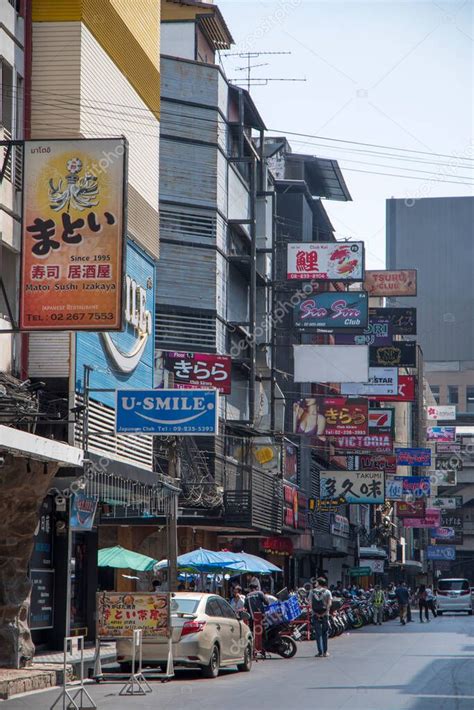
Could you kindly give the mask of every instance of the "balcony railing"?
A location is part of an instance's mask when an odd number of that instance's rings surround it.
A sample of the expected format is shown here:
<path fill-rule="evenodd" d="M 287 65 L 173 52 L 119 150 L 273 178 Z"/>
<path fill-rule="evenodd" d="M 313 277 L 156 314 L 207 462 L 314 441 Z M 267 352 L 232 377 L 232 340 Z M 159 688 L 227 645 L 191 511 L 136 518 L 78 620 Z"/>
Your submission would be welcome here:
<path fill-rule="evenodd" d="M 230 523 L 257 528 L 269 532 L 278 533 L 282 531 L 283 517 L 283 495 L 281 481 L 274 475 L 260 472 L 253 470 L 251 480 L 251 488 L 242 490 L 227 490 L 224 494 L 224 513 L 226 523 Z"/>

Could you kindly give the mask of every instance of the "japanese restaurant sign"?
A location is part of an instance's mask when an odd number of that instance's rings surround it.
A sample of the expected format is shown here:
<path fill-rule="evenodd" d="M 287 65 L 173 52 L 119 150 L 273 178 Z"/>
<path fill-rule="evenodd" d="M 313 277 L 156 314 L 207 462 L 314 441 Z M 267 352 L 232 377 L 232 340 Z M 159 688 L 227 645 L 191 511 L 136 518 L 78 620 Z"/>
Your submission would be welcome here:
<path fill-rule="evenodd" d="M 348 503 L 373 504 L 382 504 L 385 500 L 385 486 L 384 473 L 381 471 L 321 471 L 320 476 L 320 497 L 321 501 L 339 501 L 340 504 Z"/>
<path fill-rule="evenodd" d="M 396 464 L 396 458 L 394 455 L 386 454 L 379 454 L 376 453 L 372 454 L 350 455 L 346 457 L 349 470 L 379 470 L 384 472 L 387 474 L 396 474 L 397 467 Z"/>
<path fill-rule="evenodd" d="M 163 593 L 107 592 L 97 592 L 97 636 L 104 638 L 114 638 L 133 637 L 133 630 L 142 629 L 144 637 L 168 636 L 170 627 L 170 595 Z"/>
<path fill-rule="evenodd" d="M 25 143 L 23 172 L 24 176 L 20 306 L 20 329 L 33 331 L 50 330 L 82 330 L 105 331 L 121 330 L 123 321 L 122 302 L 124 263 L 124 238 L 126 227 L 124 217 L 124 195 L 127 177 L 125 171 L 127 146 L 124 138 L 112 139 L 90 139 L 29 141 Z"/>
<path fill-rule="evenodd" d="M 416 308 L 410 307 L 396 308 L 390 307 L 386 308 L 378 307 L 371 307 L 369 310 L 369 322 L 377 323 L 380 322 L 388 322 L 391 328 L 393 335 L 412 335 L 416 334 L 417 323 L 416 314 Z"/>
<path fill-rule="evenodd" d="M 367 290 L 370 296 L 416 296 L 417 292 L 417 271 L 414 269 L 405 269 L 392 271 L 384 270 L 370 270 L 365 272 L 364 290 Z"/>
<path fill-rule="evenodd" d="M 218 389 L 221 394 L 231 394 L 231 356 L 198 353 L 176 352 L 169 352 L 163 352 L 164 365 L 174 376 L 174 388 L 179 389 L 187 389 L 207 387 Z"/>
<path fill-rule="evenodd" d="M 307 398 L 296 403 L 294 409 L 295 433 L 300 434 L 335 436 L 350 434 L 362 435 L 368 433 L 368 401 L 364 399 L 349 399 L 345 397 L 319 397 L 315 398 Z"/>
<path fill-rule="evenodd" d="M 362 281 L 364 277 L 364 242 L 312 242 L 310 243 L 289 243 L 287 253 L 287 278 L 293 280 L 352 281 Z"/>
<path fill-rule="evenodd" d="M 368 320 L 368 297 L 366 292 L 356 292 L 348 291 L 343 293 L 337 292 L 324 292 L 315 294 L 303 300 L 295 306 L 294 313 L 295 326 L 302 329 L 319 328 L 335 329 L 366 328 Z"/>

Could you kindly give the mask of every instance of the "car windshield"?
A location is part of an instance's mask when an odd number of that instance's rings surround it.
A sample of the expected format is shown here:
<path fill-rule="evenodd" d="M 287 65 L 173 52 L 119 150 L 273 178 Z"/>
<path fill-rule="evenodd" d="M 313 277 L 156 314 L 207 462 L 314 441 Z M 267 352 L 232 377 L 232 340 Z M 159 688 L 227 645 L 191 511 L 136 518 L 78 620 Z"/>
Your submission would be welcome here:
<path fill-rule="evenodd" d="M 171 613 L 178 613 L 191 614 L 195 612 L 199 604 L 199 600 L 193 599 L 174 597 L 171 602 Z"/>
<path fill-rule="evenodd" d="M 438 583 L 438 587 L 439 591 L 454 591 L 469 590 L 469 584 L 467 580 L 459 579 L 453 580 L 440 580 Z"/>

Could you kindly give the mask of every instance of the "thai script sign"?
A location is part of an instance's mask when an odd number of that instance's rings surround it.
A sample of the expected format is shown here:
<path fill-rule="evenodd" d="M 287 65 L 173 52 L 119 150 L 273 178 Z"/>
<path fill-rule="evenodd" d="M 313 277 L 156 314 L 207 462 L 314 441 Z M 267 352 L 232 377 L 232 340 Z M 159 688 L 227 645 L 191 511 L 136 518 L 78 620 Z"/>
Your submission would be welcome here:
<path fill-rule="evenodd" d="M 427 557 L 428 560 L 456 560 L 456 551 L 455 547 L 450 546 L 436 545 L 428 545 L 426 549 Z"/>
<path fill-rule="evenodd" d="M 428 426 L 426 436 L 427 441 L 442 442 L 454 442 L 456 435 L 456 427 L 452 426 Z"/>
<path fill-rule="evenodd" d="M 388 322 L 392 331 L 393 335 L 412 335 L 416 334 L 417 323 L 416 316 L 416 308 L 411 307 L 405 308 L 391 308 L 371 307 L 369 310 L 369 322 L 377 323 L 378 322 Z"/>
<path fill-rule="evenodd" d="M 301 400 L 294 405 L 294 432 L 300 434 L 335 436 L 349 434 L 368 434 L 368 401 L 363 399 L 349 399 L 345 397 L 319 397 L 317 398 L 308 398 Z"/>
<path fill-rule="evenodd" d="M 310 243 L 289 243 L 287 251 L 287 279 L 321 280 L 326 281 L 362 281 L 364 277 L 364 242 L 358 242 L 316 242 Z"/>
<path fill-rule="evenodd" d="M 336 292 L 325 292 L 313 295 L 300 302 L 294 309 L 294 318 L 295 326 L 299 328 L 326 328 L 330 329 L 363 328 L 367 326 L 368 318 L 368 297 L 366 292 L 357 292 L 349 291 L 344 293 Z"/>
<path fill-rule="evenodd" d="M 144 637 L 168 636 L 170 627 L 170 595 L 163 593 L 107 592 L 98 592 L 97 597 L 97 636 L 103 638 L 113 638 L 132 637 L 134 630 L 141 629 Z"/>
<path fill-rule="evenodd" d="M 164 435 L 177 434 L 183 436 L 209 435 L 216 434 L 218 430 L 218 394 L 216 390 L 186 390 L 162 389 L 158 390 L 117 390 L 116 419 L 116 433 L 159 434 Z"/>
<path fill-rule="evenodd" d="M 410 495 L 419 498 L 429 496 L 431 491 L 431 484 L 429 476 L 400 476 L 402 477 L 395 477 L 401 479 L 402 483 L 402 490 L 404 495 Z"/>
<path fill-rule="evenodd" d="M 26 141 L 24 153 L 23 223 L 20 301 L 20 328 L 34 331 L 47 330 L 82 330 L 105 331 L 122 330 L 122 302 L 123 247 L 125 231 L 124 209 L 126 141 L 121 139 L 86 139 Z"/>
<path fill-rule="evenodd" d="M 444 544 L 453 545 L 463 545 L 463 533 L 451 527 L 439 527 L 431 530 L 431 538 Z"/>
<path fill-rule="evenodd" d="M 417 290 L 417 271 L 414 269 L 406 269 L 393 271 L 383 270 L 370 270 L 365 273 L 364 289 L 372 296 L 416 296 Z"/>
<path fill-rule="evenodd" d="M 433 420 L 439 420 L 450 421 L 456 419 L 456 405 L 429 405 L 426 409 L 427 418 Z"/>
<path fill-rule="evenodd" d="M 388 454 L 377 454 L 372 454 L 350 455 L 346 457 L 349 470 L 380 470 L 387 474 L 396 474 L 396 456 Z"/>
<path fill-rule="evenodd" d="M 431 466 L 431 449 L 427 448 L 396 448 L 395 451 L 397 458 L 397 464 L 405 466 Z"/>
<path fill-rule="evenodd" d="M 398 342 L 385 346 L 371 346 L 369 349 L 369 365 L 372 367 L 416 367 L 417 347 L 415 342 Z"/>
<path fill-rule="evenodd" d="M 385 502 L 385 488 L 384 473 L 380 471 L 366 471 L 362 472 L 346 471 L 322 471 L 320 474 L 320 498 L 323 502 L 327 500 L 334 501 L 339 501 L 340 504 L 349 503 L 379 504 Z"/>
<path fill-rule="evenodd" d="M 458 442 L 442 442 L 436 441 L 436 453 L 442 453 L 459 454 L 461 451 L 461 444 Z"/>
<path fill-rule="evenodd" d="M 375 368 L 369 367 L 369 373 L 367 382 L 342 382 L 341 387 L 341 394 L 354 396 L 355 395 L 371 397 L 377 397 L 381 395 L 391 395 L 396 396 L 398 389 L 398 379 L 399 377 L 397 368 Z"/>
<path fill-rule="evenodd" d="M 197 353 L 164 351 L 163 355 L 165 368 L 169 370 L 174 376 L 174 388 L 181 389 L 200 388 L 204 387 L 215 388 L 222 394 L 231 394 L 231 356 Z"/>

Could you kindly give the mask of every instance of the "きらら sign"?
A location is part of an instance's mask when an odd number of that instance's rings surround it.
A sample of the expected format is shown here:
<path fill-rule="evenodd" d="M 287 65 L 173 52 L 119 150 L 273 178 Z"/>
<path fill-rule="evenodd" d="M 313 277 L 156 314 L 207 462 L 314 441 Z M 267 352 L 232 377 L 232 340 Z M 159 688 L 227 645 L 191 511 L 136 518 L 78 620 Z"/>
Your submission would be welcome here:
<path fill-rule="evenodd" d="M 125 171 L 126 139 L 76 139 L 61 140 L 29 141 L 25 143 L 23 172 L 24 176 L 20 308 L 20 329 L 35 331 L 48 330 L 79 331 L 83 330 L 104 331 L 122 330 L 122 302 L 124 263 L 124 193 L 127 177 Z"/>
<path fill-rule="evenodd" d="M 349 399 L 345 397 L 319 397 L 317 398 L 308 398 L 301 400 L 294 405 L 294 431 L 298 434 L 333 436 L 349 434 L 368 434 L 368 401 L 361 399 Z"/>
<path fill-rule="evenodd" d="M 364 242 L 344 242 L 340 243 L 334 242 L 313 242 L 311 243 L 289 243 L 287 251 L 287 278 L 293 280 L 354 281 L 362 281 L 364 274 Z"/>
<path fill-rule="evenodd" d="M 333 329 L 362 328 L 366 327 L 368 320 L 368 295 L 364 292 L 354 292 L 350 291 L 345 293 L 333 292 L 325 292 L 313 295 L 300 302 L 294 309 L 294 321 L 296 327 L 304 329 L 320 328 Z"/>
<path fill-rule="evenodd" d="M 414 269 L 389 271 L 385 270 L 370 270 L 365 272 L 364 289 L 368 292 L 370 296 L 387 296 L 391 297 L 400 296 L 416 296 L 417 290 L 417 271 Z"/>
<path fill-rule="evenodd" d="M 384 473 L 380 471 L 322 471 L 320 475 L 320 499 L 323 501 L 339 501 L 339 503 L 347 503 L 380 504 L 385 501 L 385 486 Z"/>
<path fill-rule="evenodd" d="M 174 376 L 174 388 L 179 389 L 187 389 L 207 387 L 216 389 L 222 394 L 231 394 L 231 356 L 197 353 L 164 351 L 163 355 L 165 368 L 169 370 Z"/>

